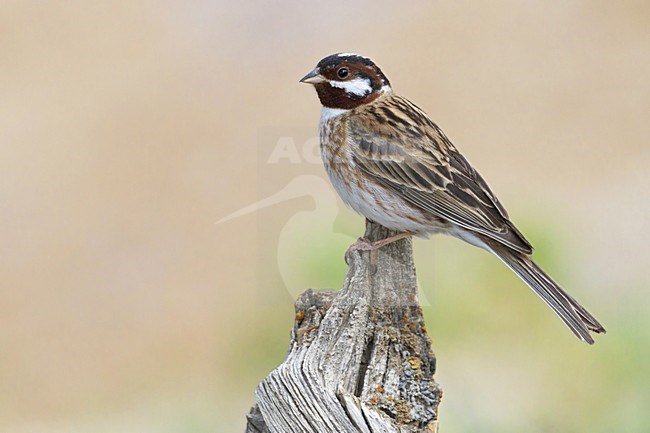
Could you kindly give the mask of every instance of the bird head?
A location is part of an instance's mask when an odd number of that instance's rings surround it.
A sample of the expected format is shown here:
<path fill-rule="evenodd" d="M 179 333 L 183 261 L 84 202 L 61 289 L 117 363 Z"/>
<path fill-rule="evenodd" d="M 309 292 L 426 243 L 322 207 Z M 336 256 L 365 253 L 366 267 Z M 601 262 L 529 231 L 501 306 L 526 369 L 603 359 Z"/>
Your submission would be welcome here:
<path fill-rule="evenodd" d="M 300 82 L 310 84 L 314 86 L 321 102 L 324 107 L 339 109 L 352 109 L 371 102 L 383 94 L 391 92 L 390 83 L 379 67 L 370 59 L 357 54 L 347 53 L 338 53 L 326 57 L 319 62 L 316 68 L 303 77 Z"/>

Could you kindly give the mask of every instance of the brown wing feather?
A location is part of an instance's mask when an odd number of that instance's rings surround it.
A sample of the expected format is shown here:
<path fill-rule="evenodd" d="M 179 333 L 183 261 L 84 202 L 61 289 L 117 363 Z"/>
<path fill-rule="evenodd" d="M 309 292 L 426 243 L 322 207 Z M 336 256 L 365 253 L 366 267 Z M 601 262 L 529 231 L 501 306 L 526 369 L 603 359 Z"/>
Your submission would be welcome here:
<path fill-rule="evenodd" d="M 457 150 L 440 129 L 417 107 L 405 99 L 397 96 L 390 96 L 377 103 L 358 108 L 360 115 L 349 118 L 348 131 L 354 154 L 355 161 L 359 168 L 418 208 L 470 230 L 483 234 L 517 251 L 527 254 L 533 253 L 531 245 L 508 219 L 508 214 L 483 179 Z"/>

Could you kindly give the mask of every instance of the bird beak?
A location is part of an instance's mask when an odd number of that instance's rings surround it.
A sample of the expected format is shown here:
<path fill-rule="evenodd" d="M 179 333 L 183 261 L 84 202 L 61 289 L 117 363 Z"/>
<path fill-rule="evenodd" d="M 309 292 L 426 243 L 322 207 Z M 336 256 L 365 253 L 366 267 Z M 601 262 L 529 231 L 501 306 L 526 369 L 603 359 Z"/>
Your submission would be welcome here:
<path fill-rule="evenodd" d="M 301 79 L 300 80 L 301 83 L 314 84 L 322 83 L 322 82 L 326 81 L 325 77 L 321 76 L 319 68 L 315 68 L 314 70 L 310 72 Z"/>

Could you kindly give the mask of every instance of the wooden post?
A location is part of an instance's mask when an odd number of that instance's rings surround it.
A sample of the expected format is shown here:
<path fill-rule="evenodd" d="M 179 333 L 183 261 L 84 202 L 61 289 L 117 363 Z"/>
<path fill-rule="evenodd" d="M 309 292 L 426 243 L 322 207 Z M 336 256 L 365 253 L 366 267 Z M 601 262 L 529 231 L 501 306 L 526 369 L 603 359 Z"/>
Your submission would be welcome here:
<path fill-rule="evenodd" d="M 349 270 L 342 289 L 338 292 L 306 290 L 296 302 L 296 317 L 287 358 L 259 384 L 255 392 L 256 402 L 248 416 L 247 433 L 268 432 L 272 433 L 357 432 L 371 433 L 384 432 L 433 432 L 437 430 L 438 408 L 443 393 L 434 378 L 436 363 L 417 298 L 416 276 L 412 252 L 412 240 L 408 238 L 395 242 L 375 251 L 351 251 L 348 257 Z M 374 223 L 367 223 L 365 237 L 374 241 L 396 234 Z"/>

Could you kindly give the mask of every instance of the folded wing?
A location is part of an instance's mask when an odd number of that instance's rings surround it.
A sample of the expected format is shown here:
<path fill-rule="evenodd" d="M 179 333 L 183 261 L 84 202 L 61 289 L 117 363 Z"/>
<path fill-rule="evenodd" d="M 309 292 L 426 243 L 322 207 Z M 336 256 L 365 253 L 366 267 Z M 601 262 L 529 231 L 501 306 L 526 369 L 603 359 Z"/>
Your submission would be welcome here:
<path fill-rule="evenodd" d="M 508 219 L 507 213 L 483 179 L 457 150 L 437 126 L 418 108 L 404 98 L 393 96 L 383 104 L 365 106 L 368 115 L 354 116 L 349 120 L 348 130 L 357 166 L 376 181 L 397 193 L 413 206 L 465 228 L 487 236 L 521 253 L 532 254 L 532 248 L 530 244 Z"/>

